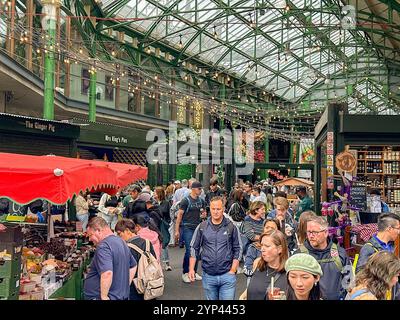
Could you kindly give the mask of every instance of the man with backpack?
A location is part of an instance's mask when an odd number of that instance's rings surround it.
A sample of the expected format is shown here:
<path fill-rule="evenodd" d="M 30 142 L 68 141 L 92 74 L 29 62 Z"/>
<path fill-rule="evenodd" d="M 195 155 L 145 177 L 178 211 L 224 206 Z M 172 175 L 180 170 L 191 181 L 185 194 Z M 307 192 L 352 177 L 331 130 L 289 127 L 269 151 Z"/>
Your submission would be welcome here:
<path fill-rule="evenodd" d="M 395 241 L 398 237 L 400 233 L 400 216 L 393 213 L 381 213 L 378 218 L 378 232 L 371 237 L 369 241 L 365 243 L 360 252 L 356 267 L 356 273 L 358 273 L 365 265 L 370 257 L 376 253 L 382 251 L 388 251 L 393 253 L 395 249 Z M 387 297 L 390 300 L 400 300 L 400 285 L 398 282 L 392 289 L 390 293 Z"/>
<path fill-rule="evenodd" d="M 215 197 L 211 199 L 210 206 L 211 217 L 201 223 L 196 229 L 191 242 L 189 274 L 188 274 L 190 281 L 194 282 L 196 278 L 195 267 L 196 261 L 201 258 L 203 274 L 202 282 L 205 296 L 209 300 L 232 300 L 235 298 L 236 284 L 236 273 L 242 253 L 242 246 L 238 229 L 228 218 L 224 217 L 223 199 L 220 197 Z"/>
<path fill-rule="evenodd" d="M 137 235 L 136 231 L 136 226 L 134 222 L 129 219 L 124 218 L 116 224 L 115 230 L 119 237 L 125 241 L 130 249 L 133 256 L 138 263 L 138 266 L 141 265 L 141 259 L 146 259 L 151 255 L 154 259 L 151 261 L 158 263 L 157 261 L 155 252 L 153 246 L 149 240 L 146 240 Z M 132 283 L 130 287 L 130 295 L 129 300 L 144 300 L 144 291 L 139 288 L 139 282 L 143 283 L 146 282 L 145 288 L 149 287 L 146 283 L 155 279 L 149 279 L 143 280 L 143 277 L 147 277 L 144 273 L 143 268 L 138 268 L 136 272 Z M 161 295 L 158 291 L 157 296 L 162 295 L 164 285 L 162 285 Z M 163 276 L 162 271 L 158 278 Z"/>
<path fill-rule="evenodd" d="M 307 222 L 307 239 L 304 244 L 299 250 L 299 252 L 311 254 L 319 263 L 323 271 L 323 275 L 320 280 L 320 288 L 323 299 L 330 300 L 341 300 L 346 296 L 347 292 L 346 290 L 353 278 L 352 267 L 345 250 L 334 243 L 328 238 L 328 222 L 320 216 L 316 216 Z"/>
<path fill-rule="evenodd" d="M 122 239 L 114 235 L 107 221 L 100 217 L 95 217 L 89 223 L 87 229 L 87 234 L 89 238 L 96 246 L 96 250 L 90 266 L 90 270 L 84 282 L 84 295 L 86 300 L 129 300 L 130 286 L 136 272 L 136 266 L 137 264 L 128 247 Z"/>
<path fill-rule="evenodd" d="M 393 253 L 395 248 L 394 242 L 398 238 L 400 231 L 400 216 L 393 213 L 385 213 L 378 216 L 378 232 L 372 236 L 368 242 L 361 248 L 356 268 L 356 273 L 358 273 L 362 267 L 366 264 L 369 257 L 375 253 L 379 251 L 388 251 Z"/>
<path fill-rule="evenodd" d="M 182 236 L 185 243 L 185 253 L 183 261 L 183 271 L 182 280 L 186 283 L 190 283 L 190 280 L 188 276 L 189 268 L 190 245 L 194 232 L 198 225 L 207 217 L 205 201 L 199 197 L 202 191 L 202 186 L 200 182 L 196 181 L 192 183 L 191 192 L 188 197 L 184 198 L 180 203 L 175 229 L 175 239 L 177 243 L 180 236 L 181 221 L 182 223 Z M 196 280 L 202 280 L 202 277 L 196 273 Z M 197 270 L 197 266 L 195 266 L 195 270 Z"/>

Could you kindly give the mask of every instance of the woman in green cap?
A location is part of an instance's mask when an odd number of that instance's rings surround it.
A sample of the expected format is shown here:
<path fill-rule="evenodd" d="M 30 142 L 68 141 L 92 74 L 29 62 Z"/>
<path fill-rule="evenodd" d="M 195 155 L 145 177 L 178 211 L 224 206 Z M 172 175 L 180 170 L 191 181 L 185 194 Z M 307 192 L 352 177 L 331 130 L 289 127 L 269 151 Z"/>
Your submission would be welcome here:
<path fill-rule="evenodd" d="M 287 300 L 321 300 L 321 297 L 319 284 L 319 280 L 323 273 L 320 265 L 314 257 L 308 254 L 300 253 L 292 256 L 286 261 L 285 268 L 287 275 L 288 282 L 287 295 Z"/>

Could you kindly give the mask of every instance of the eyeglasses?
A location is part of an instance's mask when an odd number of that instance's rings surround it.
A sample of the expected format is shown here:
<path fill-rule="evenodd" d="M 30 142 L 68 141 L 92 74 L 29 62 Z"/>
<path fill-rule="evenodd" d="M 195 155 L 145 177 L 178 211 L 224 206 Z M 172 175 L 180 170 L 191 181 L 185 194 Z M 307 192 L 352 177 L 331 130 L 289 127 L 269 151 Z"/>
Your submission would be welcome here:
<path fill-rule="evenodd" d="M 307 231 L 307 234 L 310 235 L 316 236 L 317 235 L 322 232 L 326 231 L 326 229 L 322 229 L 324 230 L 316 231 Z"/>
<path fill-rule="evenodd" d="M 396 227 L 392 226 L 390 227 L 397 230 L 400 230 L 400 226 Z"/>

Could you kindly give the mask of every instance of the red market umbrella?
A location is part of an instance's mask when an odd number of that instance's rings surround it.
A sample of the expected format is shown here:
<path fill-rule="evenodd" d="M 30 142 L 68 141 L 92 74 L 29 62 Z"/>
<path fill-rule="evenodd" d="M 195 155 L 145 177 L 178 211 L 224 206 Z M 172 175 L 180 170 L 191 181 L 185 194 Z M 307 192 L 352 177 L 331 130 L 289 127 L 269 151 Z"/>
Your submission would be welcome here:
<path fill-rule="evenodd" d="M 119 189 L 135 181 L 147 178 L 147 168 L 133 165 L 90 160 L 86 160 L 54 156 L 34 156 L 5 153 L 0 153 L 0 197 L 8 198 L 17 203 L 22 204 L 26 204 L 31 202 L 36 199 L 44 199 L 54 204 L 63 204 L 70 199 L 76 194 L 87 189 L 92 190 L 107 190 L 108 192 L 115 193 Z"/>

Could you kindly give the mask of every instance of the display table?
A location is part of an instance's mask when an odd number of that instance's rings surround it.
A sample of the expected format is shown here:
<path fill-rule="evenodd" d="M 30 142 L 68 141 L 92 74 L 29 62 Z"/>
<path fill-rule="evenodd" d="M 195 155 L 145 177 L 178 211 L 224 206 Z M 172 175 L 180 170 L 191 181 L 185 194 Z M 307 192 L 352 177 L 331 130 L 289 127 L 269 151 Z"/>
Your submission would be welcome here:
<path fill-rule="evenodd" d="M 56 299 L 60 298 L 60 299 L 64 298 L 69 299 L 82 300 L 84 299 L 83 290 L 83 273 L 86 268 L 90 263 L 92 259 L 90 259 L 80 267 L 81 268 L 73 272 L 72 273 L 70 278 L 65 282 L 63 286 L 53 293 L 48 299 Z"/>

